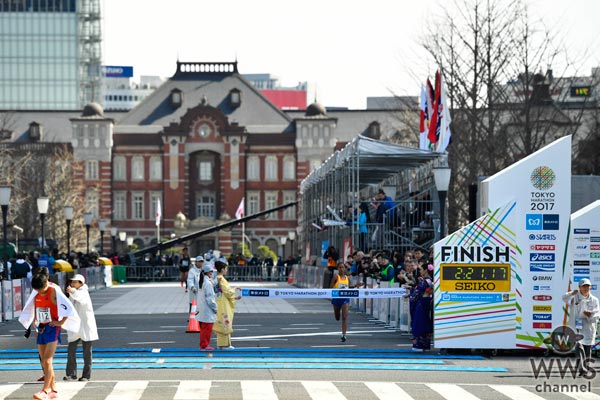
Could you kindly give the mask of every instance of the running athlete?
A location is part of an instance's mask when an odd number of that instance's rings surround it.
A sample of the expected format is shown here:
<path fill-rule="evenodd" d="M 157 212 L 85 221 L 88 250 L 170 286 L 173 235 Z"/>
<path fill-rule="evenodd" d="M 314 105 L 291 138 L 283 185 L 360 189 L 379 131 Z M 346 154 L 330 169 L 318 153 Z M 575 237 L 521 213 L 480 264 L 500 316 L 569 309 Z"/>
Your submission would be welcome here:
<path fill-rule="evenodd" d="M 349 298 L 336 298 L 331 300 L 333 307 L 335 319 L 339 322 L 341 314 L 342 324 L 342 331 L 341 342 L 346 342 L 347 322 L 347 318 L 349 310 Z M 337 274 L 332 278 L 330 287 L 334 289 L 345 289 L 349 288 L 349 279 L 344 262 L 339 262 L 337 265 Z"/>

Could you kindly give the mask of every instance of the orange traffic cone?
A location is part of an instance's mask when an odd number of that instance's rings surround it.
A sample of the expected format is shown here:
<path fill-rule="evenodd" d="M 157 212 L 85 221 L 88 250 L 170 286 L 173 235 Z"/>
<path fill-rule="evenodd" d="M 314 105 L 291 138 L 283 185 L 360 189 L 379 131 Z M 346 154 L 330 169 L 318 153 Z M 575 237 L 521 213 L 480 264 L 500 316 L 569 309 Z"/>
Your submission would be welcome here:
<path fill-rule="evenodd" d="M 293 284 L 294 282 L 294 269 L 292 268 L 289 273 L 288 278 L 288 279 L 287 283 L 289 284 Z"/>
<path fill-rule="evenodd" d="M 195 318 L 195 317 L 197 310 L 197 305 L 195 297 L 192 301 L 192 305 L 189 317 L 187 330 L 186 331 L 187 333 L 196 332 L 200 332 L 200 327 L 199 323 Z"/>

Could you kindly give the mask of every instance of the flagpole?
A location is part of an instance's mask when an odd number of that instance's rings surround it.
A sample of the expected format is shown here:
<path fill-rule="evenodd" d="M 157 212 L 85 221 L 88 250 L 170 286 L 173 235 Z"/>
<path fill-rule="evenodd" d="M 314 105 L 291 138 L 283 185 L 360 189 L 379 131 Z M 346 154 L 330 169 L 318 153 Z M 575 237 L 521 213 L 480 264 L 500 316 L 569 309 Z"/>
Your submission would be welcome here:
<path fill-rule="evenodd" d="M 159 245 L 158 249 L 157 254 L 160 255 L 160 224 L 158 224 L 157 227 L 157 244 Z"/>
<path fill-rule="evenodd" d="M 244 256 L 245 252 L 244 253 L 245 245 L 245 222 L 243 222 L 242 225 L 242 256 Z"/>

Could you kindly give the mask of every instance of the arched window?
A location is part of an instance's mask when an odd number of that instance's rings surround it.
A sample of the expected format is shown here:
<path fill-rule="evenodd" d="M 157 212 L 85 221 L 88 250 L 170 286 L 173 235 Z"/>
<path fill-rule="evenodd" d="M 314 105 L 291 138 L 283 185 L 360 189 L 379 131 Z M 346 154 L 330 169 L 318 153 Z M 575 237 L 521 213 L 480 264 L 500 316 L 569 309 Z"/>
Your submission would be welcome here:
<path fill-rule="evenodd" d="M 87 213 L 91 211 L 93 218 L 97 218 L 99 214 L 99 199 L 97 189 L 92 187 L 91 188 L 87 188 L 85 198 L 86 204 L 85 208 Z"/>
<path fill-rule="evenodd" d="M 296 178 L 296 167 L 294 158 L 291 156 L 287 156 L 284 158 L 283 173 L 283 179 L 286 180 L 295 180 Z"/>
<path fill-rule="evenodd" d="M 126 161 L 124 157 L 122 156 L 115 156 L 113 160 L 113 179 L 116 181 L 125 181 L 126 179 Z"/>
<path fill-rule="evenodd" d="M 162 161 L 160 157 L 161 156 L 152 156 L 150 159 L 150 180 L 157 181 L 163 180 L 162 179 Z"/>
<path fill-rule="evenodd" d="M 277 157 L 275 156 L 267 156 L 265 159 L 265 180 L 268 181 L 276 181 L 278 180 Z"/>
<path fill-rule="evenodd" d="M 144 162 L 143 157 L 133 157 L 132 159 L 131 174 L 132 174 L 131 179 L 134 180 L 144 180 Z"/>
<path fill-rule="evenodd" d="M 247 160 L 247 180 L 252 181 L 259 181 L 260 179 L 260 161 L 258 156 L 249 156 Z"/>

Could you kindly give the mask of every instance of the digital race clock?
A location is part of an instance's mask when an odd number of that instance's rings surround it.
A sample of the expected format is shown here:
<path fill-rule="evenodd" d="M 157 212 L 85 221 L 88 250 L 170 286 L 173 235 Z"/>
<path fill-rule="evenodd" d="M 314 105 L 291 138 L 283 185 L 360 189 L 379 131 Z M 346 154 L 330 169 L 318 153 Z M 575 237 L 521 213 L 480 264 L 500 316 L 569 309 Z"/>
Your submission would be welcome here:
<path fill-rule="evenodd" d="M 440 291 L 461 292 L 461 291 L 478 292 L 509 292 L 511 284 L 510 264 L 461 264 L 454 263 L 450 264 L 440 264 Z"/>

